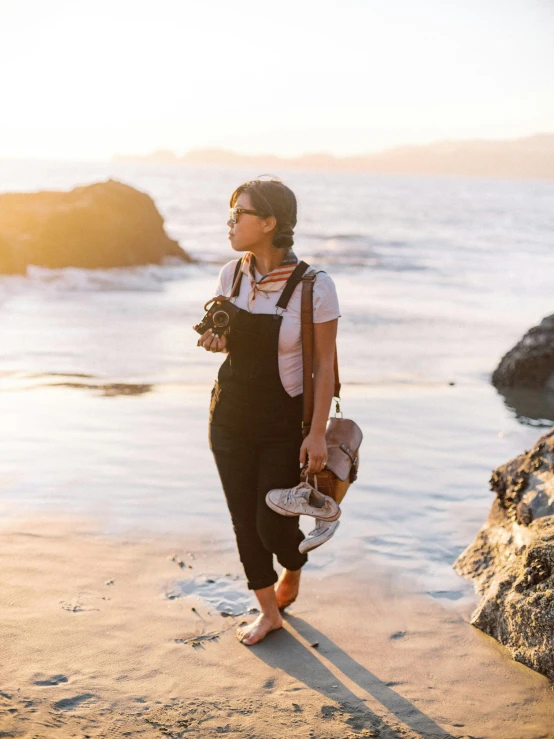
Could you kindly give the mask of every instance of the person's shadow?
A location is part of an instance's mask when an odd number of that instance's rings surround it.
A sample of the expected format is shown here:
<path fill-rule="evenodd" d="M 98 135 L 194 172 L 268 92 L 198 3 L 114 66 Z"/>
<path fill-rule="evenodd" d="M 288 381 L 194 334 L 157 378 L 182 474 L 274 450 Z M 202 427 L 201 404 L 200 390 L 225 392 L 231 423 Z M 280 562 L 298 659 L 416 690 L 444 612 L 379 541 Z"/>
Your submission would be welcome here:
<path fill-rule="evenodd" d="M 253 654 L 270 666 L 285 672 L 340 706 L 321 705 L 321 717 L 330 719 L 348 715 L 344 722 L 354 730 L 379 730 L 378 736 L 388 739 L 404 736 L 401 727 L 393 728 L 365 705 L 316 655 L 320 654 L 350 680 L 372 696 L 403 723 L 426 739 L 453 739 L 455 738 L 390 687 L 395 683 L 384 683 L 341 649 L 323 634 L 304 620 L 285 613 L 286 622 L 310 644 L 319 643 L 317 648 L 308 649 L 288 630 L 282 629 L 271 634 L 270 638 L 250 648 Z"/>

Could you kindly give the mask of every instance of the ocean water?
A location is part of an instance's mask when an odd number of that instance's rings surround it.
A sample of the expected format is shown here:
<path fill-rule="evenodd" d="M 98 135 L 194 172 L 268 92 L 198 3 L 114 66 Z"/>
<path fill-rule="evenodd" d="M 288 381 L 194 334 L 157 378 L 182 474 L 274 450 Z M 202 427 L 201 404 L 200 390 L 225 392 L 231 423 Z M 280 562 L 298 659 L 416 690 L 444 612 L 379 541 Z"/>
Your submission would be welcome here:
<path fill-rule="evenodd" d="M 511 406 L 490 386 L 490 375 L 501 357 L 529 327 L 554 311 L 554 182 L 289 172 L 278 174 L 295 190 L 300 204 L 295 249 L 299 257 L 327 272 L 335 279 L 341 308 L 338 343 L 344 413 L 358 421 L 364 432 L 359 481 L 349 491 L 337 537 L 311 555 L 310 569 L 348 568 L 363 556 L 370 567 L 385 566 L 436 596 L 452 602 L 468 591 L 450 566 L 483 522 L 491 502 L 487 482 L 491 469 L 531 445 L 548 421 Z M 207 444 L 208 393 L 223 357 L 197 348 L 192 325 L 202 316 L 202 304 L 212 296 L 220 267 L 235 256 L 226 237 L 228 198 L 235 186 L 259 172 L 108 163 L 0 162 L 0 192 L 64 189 L 113 177 L 149 193 L 165 219 L 167 231 L 198 261 L 194 264 L 94 271 L 30 269 L 27 277 L 0 277 L 0 510 L 6 518 L 52 509 L 98 516 L 104 531 L 204 533 L 233 541 L 228 515 Z"/>

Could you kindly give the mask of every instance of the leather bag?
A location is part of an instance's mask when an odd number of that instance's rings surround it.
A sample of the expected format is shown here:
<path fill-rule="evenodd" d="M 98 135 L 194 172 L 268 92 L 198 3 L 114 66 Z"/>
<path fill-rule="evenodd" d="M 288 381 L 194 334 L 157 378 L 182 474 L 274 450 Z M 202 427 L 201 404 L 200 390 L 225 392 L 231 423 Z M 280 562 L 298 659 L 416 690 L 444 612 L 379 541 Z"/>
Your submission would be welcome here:
<path fill-rule="evenodd" d="M 307 474 L 307 464 L 302 470 L 301 479 L 306 480 L 315 488 L 331 497 L 338 503 L 342 501 L 351 483 L 356 481 L 359 463 L 359 451 L 363 436 L 361 429 L 353 420 L 343 418 L 340 408 L 340 386 L 338 367 L 337 349 L 335 345 L 334 364 L 334 380 L 335 416 L 328 419 L 325 438 L 327 446 L 328 456 L 326 467 L 320 472 Z M 303 410 L 302 433 L 304 439 L 310 431 L 314 407 L 313 350 L 314 346 L 313 311 L 313 287 L 317 273 L 313 272 L 302 277 L 301 322 L 303 364 Z"/>

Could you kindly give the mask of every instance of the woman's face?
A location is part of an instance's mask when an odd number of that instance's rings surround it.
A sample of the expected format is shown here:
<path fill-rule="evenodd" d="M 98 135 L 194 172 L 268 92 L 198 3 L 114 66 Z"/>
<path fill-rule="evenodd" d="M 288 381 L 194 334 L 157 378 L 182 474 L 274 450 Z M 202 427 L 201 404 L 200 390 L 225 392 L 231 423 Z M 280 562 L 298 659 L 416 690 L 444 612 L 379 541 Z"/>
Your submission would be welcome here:
<path fill-rule="evenodd" d="M 245 213 L 241 213 L 237 215 L 237 222 L 233 223 L 230 219 L 227 223 L 229 230 L 229 238 L 233 249 L 240 252 L 244 251 L 248 251 L 266 238 L 268 219 L 263 219 L 256 215 Z M 234 204 L 234 208 L 243 208 L 249 210 L 254 210 L 250 197 L 248 193 L 241 193 Z"/>

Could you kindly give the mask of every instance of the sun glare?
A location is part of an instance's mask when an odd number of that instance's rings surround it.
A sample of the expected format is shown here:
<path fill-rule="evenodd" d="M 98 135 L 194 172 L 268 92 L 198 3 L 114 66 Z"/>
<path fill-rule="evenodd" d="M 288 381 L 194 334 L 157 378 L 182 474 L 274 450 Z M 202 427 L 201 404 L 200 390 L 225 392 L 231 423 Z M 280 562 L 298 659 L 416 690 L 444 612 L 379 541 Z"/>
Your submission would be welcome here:
<path fill-rule="evenodd" d="M 1 84 L 4 105 L 0 125 L 0 155 L 103 159 L 114 154 L 144 154 L 157 149 L 171 149 L 180 154 L 193 148 L 218 147 L 242 151 L 297 155 L 307 151 L 328 151 L 338 155 L 361 153 L 399 144 L 427 143 L 440 138 L 511 138 L 554 129 L 554 101 L 550 91 L 550 71 L 554 66 L 554 54 L 548 36 L 550 10 L 517 0 L 506 4 L 496 0 L 484 6 L 473 1 L 458 6 L 428 0 L 415 6 L 404 0 L 391 2 L 281 2 L 277 12 L 250 0 L 237 7 L 218 0 L 204 4 L 163 0 L 155 5 L 100 0 L 92 5 L 53 0 L 47 6 L 39 2 L 0 4 L 0 60 L 5 71 Z"/>

